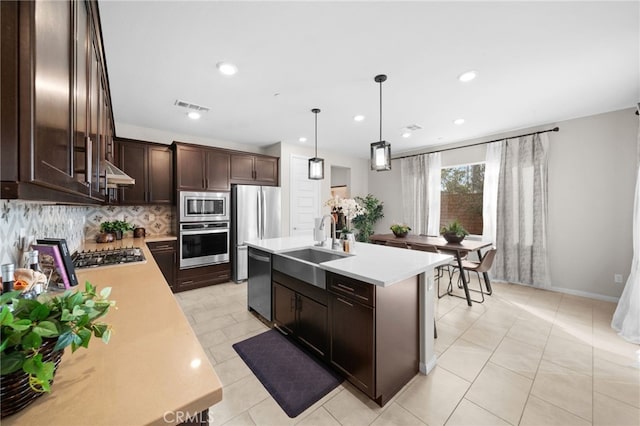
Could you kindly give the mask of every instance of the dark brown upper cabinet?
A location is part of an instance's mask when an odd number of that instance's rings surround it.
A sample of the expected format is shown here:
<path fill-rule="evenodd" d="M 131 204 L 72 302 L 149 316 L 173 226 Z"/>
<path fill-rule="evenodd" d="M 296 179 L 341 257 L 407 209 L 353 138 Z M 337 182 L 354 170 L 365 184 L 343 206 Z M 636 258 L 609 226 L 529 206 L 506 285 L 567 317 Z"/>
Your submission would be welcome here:
<path fill-rule="evenodd" d="M 230 155 L 227 151 L 220 149 L 208 148 L 201 146 L 179 143 L 174 142 L 176 163 L 176 184 L 177 190 L 196 191 L 230 191 Z"/>
<path fill-rule="evenodd" d="M 132 188 L 121 188 L 118 192 L 118 204 L 172 204 L 174 191 L 173 172 L 173 152 L 169 146 L 147 142 L 117 138 L 115 142 L 116 164 L 126 173 L 137 181 Z"/>
<path fill-rule="evenodd" d="M 1 197 L 11 199 L 28 199 L 61 202 L 96 203 L 104 200 L 105 188 L 100 186 L 100 160 L 105 157 L 112 143 L 113 123 L 101 36 L 97 1 L 32 1 L 28 2 L 0 2 L 2 96 L 0 106 L 2 124 Z"/>
<path fill-rule="evenodd" d="M 278 186 L 278 158 L 266 156 L 249 154 L 233 153 L 231 156 L 231 183 L 242 184 L 267 185 L 274 186 Z"/>

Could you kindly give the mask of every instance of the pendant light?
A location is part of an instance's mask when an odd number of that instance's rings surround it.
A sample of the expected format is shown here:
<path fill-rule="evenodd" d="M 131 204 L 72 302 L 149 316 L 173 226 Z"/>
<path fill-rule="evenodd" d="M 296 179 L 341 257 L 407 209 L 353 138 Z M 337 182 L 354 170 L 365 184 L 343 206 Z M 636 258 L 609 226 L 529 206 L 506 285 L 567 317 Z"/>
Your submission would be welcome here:
<path fill-rule="evenodd" d="M 379 141 L 371 144 L 370 163 L 371 161 L 371 170 L 380 171 L 384 171 L 391 170 L 391 155 L 390 144 L 382 139 L 382 83 L 388 78 L 385 74 L 375 76 L 374 81 L 380 84 L 380 134 Z"/>
<path fill-rule="evenodd" d="M 311 110 L 315 115 L 315 154 L 314 158 L 309 159 L 308 164 L 308 178 L 311 180 L 320 180 L 324 179 L 324 159 L 318 158 L 317 153 L 317 117 L 319 112 L 320 114 L 320 109 L 315 108 Z"/>

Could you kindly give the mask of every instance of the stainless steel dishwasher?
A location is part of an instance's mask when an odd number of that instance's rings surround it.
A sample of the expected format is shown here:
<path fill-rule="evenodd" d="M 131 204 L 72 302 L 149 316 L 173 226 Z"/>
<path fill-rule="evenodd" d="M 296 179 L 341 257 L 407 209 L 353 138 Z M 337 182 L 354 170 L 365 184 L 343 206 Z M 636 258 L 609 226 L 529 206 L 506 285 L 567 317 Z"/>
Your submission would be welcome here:
<path fill-rule="evenodd" d="M 248 308 L 256 312 L 268 321 L 272 321 L 272 297 L 271 274 L 271 254 L 251 247 L 248 248 Z"/>

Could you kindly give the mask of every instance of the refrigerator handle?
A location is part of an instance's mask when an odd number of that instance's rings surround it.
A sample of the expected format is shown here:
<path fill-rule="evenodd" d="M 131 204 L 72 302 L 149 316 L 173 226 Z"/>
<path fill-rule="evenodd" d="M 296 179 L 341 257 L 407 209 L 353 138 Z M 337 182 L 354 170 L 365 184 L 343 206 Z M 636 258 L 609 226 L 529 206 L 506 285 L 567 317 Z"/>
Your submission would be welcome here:
<path fill-rule="evenodd" d="M 263 239 L 263 206 L 261 198 L 261 192 L 259 189 L 257 192 L 257 217 L 258 221 L 257 225 L 258 237 L 259 239 Z"/>

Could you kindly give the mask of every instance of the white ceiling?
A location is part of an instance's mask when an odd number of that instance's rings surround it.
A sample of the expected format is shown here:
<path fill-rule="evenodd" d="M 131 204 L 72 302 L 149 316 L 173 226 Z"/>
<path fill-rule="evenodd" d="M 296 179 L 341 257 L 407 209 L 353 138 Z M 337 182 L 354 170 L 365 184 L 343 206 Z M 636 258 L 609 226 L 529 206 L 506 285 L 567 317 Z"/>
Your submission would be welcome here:
<path fill-rule="evenodd" d="M 640 99 L 640 7 L 638 1 L 616 2 L 347 2 L 141 1 L 99 1 L 115 121 L 182 134 L 263 146 L 280 141 L 299 145 L 298 138 L 305 135 L 312 147 L 314 142 L 314 106 L 323 110 L 318 116 L 319 156 L 326 149 L 364 158 L 368 156 L 369 144 L 379 140 L 379 85 L 373 81 L 376 74 L 389 75 L 383 86 L 383 138 L 390 142 L 394 153 L 464 140 L 634 106 Z M 198 122 L 186 118 L 186 111 L 173 105 L 178 99 L 212 108 Z M 215 68 L 220 60 L 236 63 L 240 71 L 233 78 L 220 75 Z M 479 75 L 473 82 L 461 83 L 456 76 L 473 68 Z M 403 126 L 418 124 L 424 127 L 406 139 L 400 136 Z M 352 118 L 363 113 L 367 119 L 357 124 Z M 461 127 L 452 123 L 458 117 L 467 120 Z"/>

